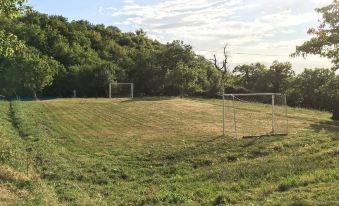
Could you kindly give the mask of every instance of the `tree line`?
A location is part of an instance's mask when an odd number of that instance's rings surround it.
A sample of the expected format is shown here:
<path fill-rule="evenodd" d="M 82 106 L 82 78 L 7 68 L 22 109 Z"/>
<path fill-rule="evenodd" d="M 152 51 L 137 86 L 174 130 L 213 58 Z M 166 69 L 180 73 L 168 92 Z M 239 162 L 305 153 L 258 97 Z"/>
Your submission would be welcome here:
<path fill-rule="evenodd" d="M 164 44 L 149 38 L 142 29 L 135 32 L 123 32 L 118 28 L 113 26 L 95 25 L 83 20 L 70 22 L 62 16 L 51 16 L 34 11 L 24 6 L 25 1 L 3 0 L 0 11 L 0 62 L 0 94 L 8 97 L 21 96 L 32 96 L 36 98 L 40 96 L 71 97 L 75 89 L 79 97 L 100 97 L 107 96 L 109 82 L 132 82 L 136 85 L 135 90 L 135 96 L 186 96 L 217 97 L 225 90 L 225 92 L 278 92 L 288 94 L 288 105 L 332 111 L 334 118 L 339 119 L 339 77 L 334 73 L 338 68 L 338 16 L 332 14 L 338 11 L 338 5 L 337 1 L 326 7 L 317 10 L 323 14 L 324 22 L 316 29 L 312 29 L 308 32 L 316 36 L 298 48 L 295 55 L 319 54 L 332 60 L 334 68 L 305 69 L 301 74 L 295 74 L 290 63 L 275 61 L 268 67 L 260 63 L 236 66 L 233 71 L 226 70 L 227 58 L 223 63 L 222 70 L 216 63 L 194 53 L 191 46 L 181 41 L 175 41 Z"/>
<path fill-rule="evenodd" d="M 270 67 L 268 67 L 262 64 L 258 63 L 237 66 L 233 71 L 231 87 L 226 87 L 226 92 L 232 93 L 233 92 L 264 92 L 283 93 L 287 95 L 287 102 L 289 106 L 308 108 L 330 111 L 334 113 L 333 118 L 338 119 L 339 103 L 339 75 L 336 75 L 334 70 L 327 68 L 322 68 L 306 69 L 301 73 L 296 75 L 292 68 L 291 63 L 274 61 Z"/>
<path fill-rule="evenodd" d="M 180 41 L 175 41 L 165 44 L 149 39 L 143 29 L 134 32 L 123 33 L 116 27 L 100 25 L 94 25 L 86 21 L 77 21 L 69 22 L 63 16 L 50 16 L 36 12 L 32 12 L 24 16 L 15 19 L 1 18 L 0 23 L 0 28 L 15 35 L 27 45 L 21 53 L 10 57 L 6 56 L 0 57 L 1 93 L 8 96 L 15 95 L 25 96 L 31 94 L 35 96 L 39 93 L 52 96 L 65 97 L 72 95 L 73 89 L 79 90 L 79 95 L 90 97 L 97 97 L 106 95 L 108 83 L 113 81 L 120 82 L 135 82 L 137 95 L 208 95 L 216 94 L 221 85 L 220 72 L 216 70 L 210 62 L 192 51 L 192 47 Z"/>

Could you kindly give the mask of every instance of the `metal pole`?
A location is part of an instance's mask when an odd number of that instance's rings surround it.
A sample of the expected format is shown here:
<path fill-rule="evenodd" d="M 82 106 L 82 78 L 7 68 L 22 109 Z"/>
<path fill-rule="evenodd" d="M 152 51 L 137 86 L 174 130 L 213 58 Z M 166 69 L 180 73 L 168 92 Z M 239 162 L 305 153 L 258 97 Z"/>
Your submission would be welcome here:
<path fill-rule="evenodd" d="M 224 91 L 223 94 L 223 135 L 225 138 L 225 100 Z"/>
<path fill-rule="evenodd" d="M 131 86 L 131 97 L 133 100 L 134 96 L 134 83 L 132 83 Z"/>
<path fill-rule="evenodd" d="M 288 124 L 288 113 L 287 108 L 288 110 L 287 105 L 287 98 L 285 93 L 284 97 L 285 109 L 286 124 L 286 134 L 288 134 L 288 129 L 289 131 Z"/>
<path fill-rule="evenodd" d="M 112 84 L 110 82 L 109 87 L 109 98 L 112 98 L 111 91 L 112 93 Z"/>
<path fill-rule="evenodd" d="M 275 96 L 273 93 L 272 98 L 272 133 L 275 134 L 275 113 L 274 108 L 275 100 Z"/>
<path fill-rule="evenodd" d="M 237 125 L 236 118 L 235 103 L 235 96 L 233 96 L 233 119 L 234 123 L 235 137 L 238 138 L 237 131 Z"/>

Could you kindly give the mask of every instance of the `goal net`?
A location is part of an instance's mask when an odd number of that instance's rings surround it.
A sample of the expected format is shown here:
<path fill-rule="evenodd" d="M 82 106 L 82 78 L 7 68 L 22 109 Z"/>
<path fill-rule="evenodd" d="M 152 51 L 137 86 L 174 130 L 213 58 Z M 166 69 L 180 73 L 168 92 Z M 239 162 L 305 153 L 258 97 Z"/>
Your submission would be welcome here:
<path fill-rule="evenodd" d="M 224 135 L 233 136 L 236 138 L 247 137 L 251 137 L 273 135 L 284 135 L 288 133 L 288 123 L 286 99 L 286 95 L 275 93 L 252 93 L 248 94 L 223 94 L 223 131 Z"/>
<path fill-rule="evenodd" d="M 110 83 L 109 86 L 109 98 L 134 98 L 134 84 L 132 83 Z"/>

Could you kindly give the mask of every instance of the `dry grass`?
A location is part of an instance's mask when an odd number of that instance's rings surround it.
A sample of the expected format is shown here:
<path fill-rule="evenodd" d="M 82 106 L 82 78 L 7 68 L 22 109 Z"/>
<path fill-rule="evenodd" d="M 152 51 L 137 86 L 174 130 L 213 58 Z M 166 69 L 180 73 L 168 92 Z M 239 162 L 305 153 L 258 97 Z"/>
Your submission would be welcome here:
<path fill-rule="evenodd" d="M 131 101 L 127 99 L 117 99 L 113 100 L 101 99 L 75 99 L 71 100 L 63 100 L 40 102 L 54 119 L 65 124 L 58 125 L 65 128 L 59 128 L 60 130 L 65 129 L 69 131 L 73 131 L 73 135 L 82 137 L 88 135 L 93 135 L 104 136 L 108 138 L 116 136 L 123 140 L 138 136 L 138 140 L 154 140 L 166 138 L 174 139 L 178 138 L 178 133 L 187 138 L 195 138 L 198 136 L 217 136 L 222 134 L 222 112 L 221 101 L 209 101 L 198 99 L 193 100 L 185 99 L 165 99 L 160 101 L 154 100 Z M 244 104 L 237 107 L 237 116 L 238 130 L 241 135 L 242 129 L 246 132 L 252 131 L 254 135 L 271 131 L 271 111 L 270 105 L 254 104 Z M 289 132 L 293 134 L 308 128 L 315 123 L 328 120 L 330 115 L 329 113 L 313 111 L 314 113 L 304 109 L 293 109 L 289 108 Z M 279 112 L 277 115 L 277 129 L 283 131 L 285 128 L 285 120 L 281 111 L 283 108 L 276 108 Z M 226 108 L 227 120 L 226 125 L 227 133 L 232 134 L 234 129 L 232 117 L 228 117 L 231 112 Z M 316 116 L 315 113 L 321 114 Z"/>

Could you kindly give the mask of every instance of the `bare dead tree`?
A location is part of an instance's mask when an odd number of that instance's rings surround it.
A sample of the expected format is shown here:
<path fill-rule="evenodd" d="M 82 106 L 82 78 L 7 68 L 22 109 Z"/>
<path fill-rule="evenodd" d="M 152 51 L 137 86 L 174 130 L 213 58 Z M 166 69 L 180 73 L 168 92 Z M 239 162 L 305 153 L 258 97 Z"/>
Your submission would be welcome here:
<path fill-rule="evenodd" d="M 218 65 L 218 61 L 215 53 L 213 56 L 215 58 L 211 59 L 211 60 L 216 68 L 224 73 L 227 73 L 229 68 L 229 58 L 230 58 L 229 54 L 227 50 L 229 45 L 227 44 L 226 43 L 223 49 L 223 55 L 222 66 Z"/>
<path fill-rule="evenodd" d="M 218 61 L 215 53 L 213 56 L 215 58 L 211 59 L 211 60 L 214 65 L 216 69 L 220 70 L 222 73 L 222 78 L 223 90 L 225 86 L 226 75 L 229 71 L 229 60 L 230 56 L 228 52 L 228 47 L 229 45 L 230 44 L 226 43 L 223 49 L 223 58 L 221 66 L 220 64 L 219 66 Z"/>

